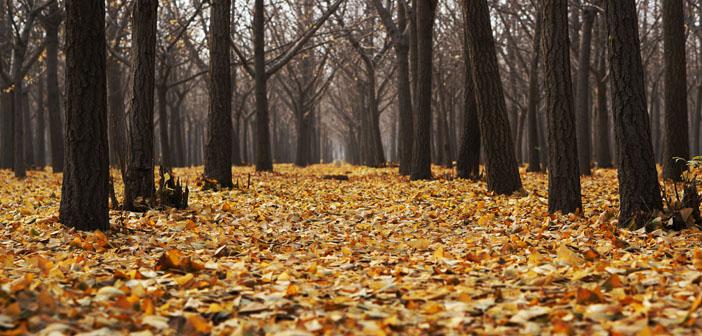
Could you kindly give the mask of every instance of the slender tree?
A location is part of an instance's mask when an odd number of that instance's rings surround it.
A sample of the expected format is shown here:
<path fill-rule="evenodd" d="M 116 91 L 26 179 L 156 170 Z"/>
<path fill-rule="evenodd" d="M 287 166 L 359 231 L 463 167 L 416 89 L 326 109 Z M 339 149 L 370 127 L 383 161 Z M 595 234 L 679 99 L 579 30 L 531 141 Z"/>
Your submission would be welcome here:
<path fill-rule="evenodd" d="M 65 33 L 66 77 L 66 123 L 64 171 L 60 207 L 60 220 L 65 225 L 82 230 L 107 230 L 109 226 L 108 199 L 109 179 L 109 161 L 107 131 L 106 71 L 105 2 L 90 0 L 65 0 L 66 20 Z"/>
<path fill-rule="evenodd" d="M 457 173 L 458 177 L 466 179 L 478 179 L 480 176 L 480 161 L 481 141 L 474 82 L 472 76 L 472 71 L 470 61 L 467 25 L 464 24 L 463 35 L 463 49 L 464 72 L 463 107 L 464 111 L 463 128 L 463 134 L 457 162 Z M 467 20 L 466 6 L 462 6 L 463 21 Z"/>
<path fill-rule="evenodd" d="M 664 92 L 664 126 L 665 130 L 663 162 L 663 173 L 665 178 L 680 182 L 682 173 L 686 168 L 686 160 L 689 156 L 688 117 L 687 84 L 685 45 L 686 41 L 685 30 L 684 3 L 680 0 L 663 0 L 663 30 L 665 79 Z"/>
<path fill-rule="evenodd" d="M 418 63 L 417 78 L 418 82 L 416 95 L 417 107 L 412 157 L 411 180 L 418 180 L 431 179 L 431 145 L 430 141 L 431 137 L 432 113 L 431 109 L 432 93 L 432 70 L 433 38 L 433 29 L 437 0 L 417 0 L 416 14 L 418 38 Z"/>
<path fill-rule="evenodd" d="M 476 91 L 476 98 L 478 109 L 478 116 L 481 135 L 490 135 L 490 141 L 484 141 L 486 174 L 488 190 L 501 194 L 510 194 L 518 190 L 522 187 L 514 151 L 513 140 L 511 135 L 504 94 L 499 72 L 496 49 L 491 24 L 488 5 L 486 0 L 464 0 L 463 4 L 467 13 L 466 22 L 468 34 L 471 67 Z"/>
<path fill-rule="evenodd" d="M 527 171 L 532 172 L 536 172 L 541 171 L 539 140 L 538 132 L 540 127 L 538 120 L 539 90 L 539 70 L 541 50 L 542 24 L 542 11 L 537 9 L 534 33 L 533 48 L 531 63 L 531 69 L 529 75 L 529 84 L 527 116 L 528 120 L 528 154 L 529 162 Z"/>
<path fill-rule="evenodd" d="M 214 0 L 211 6 L 210 49 L 210 84 L 209 88 L 210 98 L 210 108 L 208 116 L 208 134 L 205 152 L 205 177 L 216 180 L 220 186 L 228 188 L 233 187 L 231 168 L 232 164 L 231 153 L 232 140 L 231 105 L 230 39 L 230 0 Z"/>
<path fill-rule="evenodd" d="M 580 175 L 588 176 L 591 175 L 591 141 L 592 137 L 591 130 L 591 118 L 590 111 L 591 105 L 590 98 L 591 92 L 589 82 L 590 75 L 591 49 L 593 25 L 596 17 L 596 9 L 589 5 L 585 5 L 582 10 L 582 20 L 580 32 L 580 41 L 578 63 L 579 64 L 576 76 L 575 113 L 577 121 L 577 142 L 579 169 Z"/>
<path fill-rule="evenodd" d="M 575 119 L 570 71 L 569 41 L 568 30 L 568 6 L 566 0 L 543 0 L 543 35 L 542 39 L 544 54 L 546 93 L 546 110 L 548 125 L 547 129 L 549 146 L 549 160 L 548 164 L 549 188 L 548 196 L 549 212 L 561 211 L 565 213 L 574 212 L 582 208 L 578 170 L 577 143 L 573 135 L 575 131 Z"/>
<path fill-rule="evenodd" d="M 635 0 L 605 0 L 605 14 L 609 36 L 609 55 L 610 77 L 612 88 L 612 104 L 617 152 L 617 161 L 620 201 L 620 211 L 619 226 L 643 226 L 653 213 L 662 208 L 662 203 L 651 139 L 649 120 L 647 115 L 643 68 L 641 57 Z"/>
<path fill-rule="evenodd" d="M 61 109 L 58 76 L 58 62 L 59 34 L 60 26 L 63 20 L 63 13 L 59 8 L 55 1 L 48 5 L 47 14 L 43 17 L 41 21 L 45 30 L 46 58 L 45 57 L 46 69 L 46 78 L 47 108 L 49 123 L 49 135 L 51 146 L 50 150 L 51 154 L 51 165 L 54 172 L 63 172 L 63 167 L 64 153 L 63 130 L 64 128 L 61 119 Z"/>
<path fill-rule="evenodd" d="M 143 202 L 151 200 L 155 192 L 154 183 L 154 99 L 155 77 L 155 55 L 157 12 L 158 2 L 153 0 L 138 0 L 133 3 L 132 14 L 132 44 L 129 89 L 127 101 L 127 144 L 128 149 L 125 175 L 124 206 L 126 210 L 136 210 L 140 207 L 136 202 L 139 198 Z"/>

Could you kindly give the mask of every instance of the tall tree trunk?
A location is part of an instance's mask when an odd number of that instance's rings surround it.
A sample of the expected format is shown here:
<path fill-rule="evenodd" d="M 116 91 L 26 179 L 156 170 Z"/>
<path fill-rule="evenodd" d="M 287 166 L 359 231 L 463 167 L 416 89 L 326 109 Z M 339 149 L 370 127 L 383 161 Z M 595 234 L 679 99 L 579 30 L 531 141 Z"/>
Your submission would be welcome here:
<path fill-rule="evenodd" d="M 539 124 L 538 117 L 539 95 L 539 70 L 541 50 L 542 22 L 542 14 L 541 10 L 537 8 L 531 63 L 531 68 L 529 73 L 528 104 L 527 110 L 528 128 L 527 137 L 528 141 L 528 152 L 529 162 L 527 171 L 532 172 L 537 172 L 542 171 L 539 151 L 544 149 L 539 147 Z"/>
<path fill-rule="evenodd" d="M 481 135 L 490 135 L 491 141 L 484 142 L 487 185 L 488 190 L 500 194 L 510 194 L 522 188 L 521 181 L 513 148 L 513 140 L 510 133 L 509 123 L 503 89 L 500 77 L 495 44 L 491 24 L 488 5 L 486 0 L 472 0 L 463 2 L 468 14 L 466 20 L 468 35 L 471 65 L 476 94 L 480 131 Z"/>
<path fill-rule="evenodd" d="M 0 106 L 4 120 L 3 125 L 3 130 L 2 134 L 3 140 L 2 142 L 3 146 L 2 168 L 12 169 L 14 165 L 14 114 L 12 93 L 2 92 L 0 95 Z"/>
<path fill-rule="evenodd" d="M 271 154 L 267 89 L 267 80 L 265 54 L 265 26 L 264 5 L 263 0 L 255 0 L 254 7 L 253 29 L 254 39 L 254 55 L 255 87 L 256 111 L 256 124 L 255 159 L 256 171 L 263 172 L 273 170 L 273 164 Z"/>
<path fill-rule="evenodd" d="M 413 132 L 413 113 L 409 58 L 410 48 L 408 35 L 403 33 L 395 47 L 398 76 L 397 80 L 398 100 L 399 122 L 399 137 L 398 141 L 399 157 L 399 174 L 405 176 L 409 175 L 411 171 L 412 160 Z M 398 2 L 398 27 L 404 30 L 407 23 L 405 7 Z"/>
<path fill-rule="evenodd" d="M 107 132 L 106 69 L 105 2 L 89 0 L 65 0 L 66 19 L 66 106 L 65 167 L 61 194 L 60 213 L 60 221 L 65 225 L 82 230 L 109 230 L 108 198 L 109 172 L 109 161 Z"/>
<path fill-rule="evenodd" d="M 685 44 L 685 22 L 683 1 L 677 0 L 663 0 L 663 25 L 665 88 L 664 95 L 665 102 L 664 125 L 666 133 L 663 160 L 663 174 L 665 178 L 680 182 L 682 173 L 686 168 L 686 161 L 689 157 L 688 116 L 687 87 Z"/>
<path fill-rule="evenodd" d="M 41 170 L 46 166 L 46 124 L 45 122 L 46 118 L 44 100 L 44 88 L 41 76 L 38 83 L 36 86 L 37 94 L 37 98 L 36 102 L 37 106 L 36 112 L 37 120 L 37 128 L 36 132 L 37 136 L 36 157 L 36 164 Z"/>
<path fill-rule="evenodd" d="M 596 53 L 597 61 L 596 68 L 596 95 L 597 99 L 596 110 L 596 119 L 597 125 L 595 128 L 597 166 L 600 168 L 612 168 L 612 164 L 610 136 L 609 113 L 607 99 L 607 77 L 606 60 L 607 36 L 606 25 L 603 18 L 598 24 L 597 52 Z"/>
<path fill-rule="evenodd" d="M 168 107 L 167 98 L 168 88 L 167 83 L 163 82 L 156 86 L 156 91 L 158 102 L 159 131 L 160 149 L 161 156 L 160 165 L 167 170 L 173 167 L 172 157 L 171 156 L 172 152 L 170 147 L 170 143 L 168 131 L 169 127 L 169 119 L 167 107 Z"/>
<path fill-rule="evenodd" d="M 124 172 L 126 171 L 126 157 L 127 153 L 126 134 L 126 119 L 124 107 L 124 95 L 122 77 L 122 68 L 118 60 L 113 57 L 108 57 L 107 66 L 108 96 L 108 136 L 109 140 L 111 161 Z"/>
<path fill-rule="evenodd" d="M 127 211 L 141 210 L 136 202 L 140 197 L 142 202 L 147 202 L 153 199 L 154 191 L 154 118 L 155 64 L 155 54 L 157 11 L 158 2 L 151 0 L 138 0 L 133 4 L 132 23 L 132 53 L 130 73 L 130 83 L 127 101 L 127 142 L 128 146 L 127 163 L 125 174 L 124 206 Z"/>
<path fill-rule="evenodd" d="M 609 55 L 610 75 L 613 95 L 612 99 L 619 180 L 620 208 L 620 226 L 642 226 L 650 217 L 651 213 L 662 209 L 662 203 L 650 133 L 650 127 L 646 109 L 646 101 L 644 85 L 644 71 L 642 66 L 635 0 L 605 0 L 605 11 L 609 37 Z"/>
<path fill-rule="evenodd" d="M 231 112 L 232 107 L 231 100 L 230 46 L 230 14 L 231 0 L 214 0 L 211 7 L 210 52 L 210 109 L 208 117 L 208 134 L 205 152 L 205 176 L 216 180 L 221 187 L 232 188 L 232 166 L 231 157 L 232 135 Z"/>
<path fill-rule="evenodd" d="M 476 95 L 470 60 L 469 46 L 467 27 L 468 25 L 464 24 L 463 37 L 463 45 L 464 75 L 463 106 L 464 110 L 463 125 L 463 133 L 457 161 L 457 174 L 460 178 L 476 180 L 480 178 L 480 166 L 481 138 L 477 110 Z M 462 12 L 464 21 L 468 21 L 468 14 L 464 5 Z"/>
<path fill-rule="evenodd" d="M 417 56 L 418 60 L 417 77 L 417 89 L 416 93 L 417 109 L 412 158 L 411 180 L 424 180 L 432 178 L 431 167 L 431 135 L 432 113 L 431 107 L 432 97 L 432 76 L 433 32 L 434 21 L 437 2 L 436 0 L 417 0 L 416 16 L 417 22 Z"/>
<path fill-rule="evenodd" d="M 582 9 L 582 21 L 578 63 L 576 92 L 575 113 L 577 120 L 577 142 L 579 169 L 580 175 L 591 176 L 590 161 L 591 163 L 591 137 L 592 139 L 590 120 L 591 120 L 590 111 L 591 106 L 590 99 L 590 88 L 589 84 L 590 72 L 592 31 L 596 13 L 593 7 L 587 6 Z"/>
<path fill-rule="evenodd" d="M 577 141 L 573 136 L 576 131 L 572 84 L 570 70 L 569 39 L 568 34 L 568 11 L 567 2 L 562 0 L 543 0 L 543 38 L 544 60 L 546 91 L 546 109 L 548 125 L 547 129 L 549 146 L 548 177 L 549 175 L 548 204 L 549 212 L 573 213 L 582 208 L 580 181 L 578 171 L 578 152 Z"/>
<path fill-rule="evenodd" d="M 57 173 L 63 171 L 64 157 L 64 127 L 61 118 L 61 108 L 58 78 L 58 63 L 59 33 L 60 25 L 63 20 L 63 16 L 56 2 L 52 2 L 48 8 L 49 14 L 45 17 L 44 22 L 46 49 L 46 67 L 47 105 L 48 111 L 52 161 L 51 162 L 53 172 Z"/>
<path fill-rule="evenodd" d="M 34 133 L 35 129 L 32 123 L 32 113 L 30 104 L 29 99 L 29 88 L 25 87 L 22 91 L 21 95 L 22 103 L 22 109 L 21 114 L 24 119 L 23 124 L 25 126 L 24 135 L 24 140 L 25 162 L 26 166 L 30 169 L 34 168 L 36 164 L 34 153 Z"/>
<path fill-rule="evenodd" d="M 25 134 L 27 131 L 25 121 L 22 93 L 24 89 L 24 81 L 22 71 L 22 66 L 24 62 L 26 47 L 20 44 L 13 47 L 12 66 L 12 77 L 14 86 L 12 92 L 13 96 L 14 130 L 14 163 L 13 165 L 15 177 L 20 178 L 26 177 L 26 156 L 25 149 L 26 143 Z"/>

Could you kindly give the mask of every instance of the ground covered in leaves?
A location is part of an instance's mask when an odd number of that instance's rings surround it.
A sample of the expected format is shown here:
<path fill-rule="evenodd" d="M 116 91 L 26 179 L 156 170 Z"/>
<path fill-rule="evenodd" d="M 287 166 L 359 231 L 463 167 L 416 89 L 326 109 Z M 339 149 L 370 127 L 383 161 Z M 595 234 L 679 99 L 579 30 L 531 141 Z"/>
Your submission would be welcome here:
<path fill-rule="evenodd" d="M 701 233 L 692 229 L 680 233 L 615 231 L 613 217 L 617 204 L 615 170 L 596 170 L 593 177 L 583 178 L 584 215 L 547 216 L 545 175 L 522 173 L 526 191 L 509 197 L 487 194 L 483 182 L 446 179 L 448 171 L 436 170 L 437 181 L 411 183 L 391 169 L 373 169 L 328 165 L 301 169 L 278 165 L 274 174 L 252 174 L 251 168 L 235 168 L 239 188 L 220 192 L 202 191 L 194 185 L 188 210 L 140 213 L 112 212 L 110 232 L 80 233 L 65 228 L 56 222 L 61 176 L 47 172 L 30 172 L 27 179 L 19 182 L 7 171 L 0 172 L 0 333 L 11 335 L 34 333 L 46 335 L 75 334 L 193 335 L 200 334 L 286 335 L 391 334 L 610 334 L 621 335 L 690 334 L 702 327 L 702 268 Z M 175 172 L 195 185 L 200 169 L 181 169 Z M 349 176 L 348 181 L 323 179 L 330 174 Z"/>

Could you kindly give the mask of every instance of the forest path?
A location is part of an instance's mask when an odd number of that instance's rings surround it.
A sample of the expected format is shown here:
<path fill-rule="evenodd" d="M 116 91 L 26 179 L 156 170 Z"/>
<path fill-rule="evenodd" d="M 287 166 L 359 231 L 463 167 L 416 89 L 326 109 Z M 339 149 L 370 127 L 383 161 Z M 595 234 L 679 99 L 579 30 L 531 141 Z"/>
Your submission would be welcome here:
<path fill-rule="evenodd" d="M 61 176 L 45 172 L 29 172 L 29 178 L 19 182 L 7 171 L 0 171 L 0 285 L 0 329 L 33 332 L 57 330 L 69 333 L 92 331 L 152 334 L 225 334 L 250 331 L 289 335 L 358 333 L 371 334 L 486 333 L 491 334 L 564 332 L 587 333 L 613 331 L 626 335 L 642 331 L 688 332 L 702 326 L 698 309 L 702 301 L 702 250 L 700 231 L 649 234 L 623 231 L 613 235 L 612 211 L 617 205 L 615 170 L 595 170 L 593 177 L 582 178 L 584 215 L 547 216 L 546 175 L 521 172 L 526 191 L 510 197 L 486 194 L 485 183 L 441 178 L 428 182 L 412 182 L 397 176 L 395 169 L 374 169 L 324 164 L 303 169 L 277 164 L 275 174 L 253 174 L 252 168 L 233 168 L 240 187 L 230 191 L 204 192 L 193 186 L 202 168 L 176 169 L 176 175 L 191 182 L 190 209 L 138 214 L 111 212 L 111 232 L 81 233 L 68 230 L 56 222 Z M 347 175 L 348 181 L 323 179 L 330 174 Z M 449 171 L 435 167 L 435 176 L 445 176 Z"/>

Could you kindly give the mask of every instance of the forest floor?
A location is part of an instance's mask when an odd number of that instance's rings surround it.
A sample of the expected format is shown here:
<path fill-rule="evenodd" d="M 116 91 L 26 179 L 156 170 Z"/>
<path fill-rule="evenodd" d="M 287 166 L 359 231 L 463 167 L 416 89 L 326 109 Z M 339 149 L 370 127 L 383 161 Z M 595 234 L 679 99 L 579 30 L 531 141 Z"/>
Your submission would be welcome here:
<path fill-rule="evenodd" d="M 191 182 L 190 209 L 138 214 L 112 211 L 110 232 L 81 233 L 64 228 L 57 221 L 61 175 L 34 171 L 23 181 L 16 180 L 7 170 L 0 173 L 0 334 L 14 335 L 28 333 L 59 335 L 94 331 L 91 335 L 122 333 L 187 335 L 206 334 L 274 335 L 343 334 L 610 334 L 617 335 L 690 334 L 702 327 L 702 232 L 693 229 L 678 233 L 616 231 L 613 216 L 617 206 L 616 171 L 595 169 L 593 177 L 583 178 L 584 215 L 547 216 L 547 180 L 544 174 L 522 173 L 525 191 L 512 197 L 486 194 L 485 183 L 447 179 L 449 171 L 435 168 L 436 181 L 411 183 L 393 170 L 324 165 L 301 169 L 281 164 L 273 174 L 253 174 L 252 168 L 234 168 L 240 187 L 230 191 L 206 192 L 193 185 L 201 169 L 178 169 L 175 174 Z M 323 180 L 325 174 L 347 174 L 349 181 Z"/>

